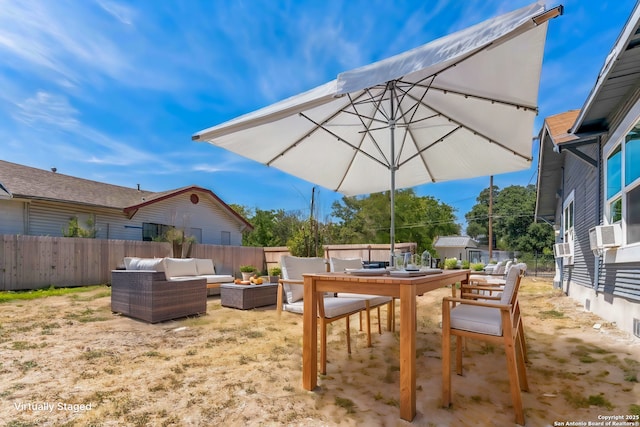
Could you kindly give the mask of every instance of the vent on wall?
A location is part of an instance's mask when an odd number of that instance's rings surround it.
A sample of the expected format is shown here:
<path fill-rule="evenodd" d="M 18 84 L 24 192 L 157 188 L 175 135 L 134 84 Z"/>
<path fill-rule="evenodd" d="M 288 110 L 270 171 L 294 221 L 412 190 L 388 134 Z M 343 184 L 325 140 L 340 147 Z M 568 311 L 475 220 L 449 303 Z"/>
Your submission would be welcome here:
<path fill-rule="evenodd" d="M 634 318 L 633 321 L 633 332 L 636 337 L 640 338 L 640 319 Z"/>

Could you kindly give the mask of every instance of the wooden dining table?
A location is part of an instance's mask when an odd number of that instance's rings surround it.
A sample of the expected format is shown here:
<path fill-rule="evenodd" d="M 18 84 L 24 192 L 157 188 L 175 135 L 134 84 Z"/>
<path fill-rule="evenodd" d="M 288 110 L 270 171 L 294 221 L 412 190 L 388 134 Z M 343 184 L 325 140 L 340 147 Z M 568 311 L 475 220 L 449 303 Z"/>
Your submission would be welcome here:
<path fill-rule="evenodd" d="M 452 284 L 452 295 L 455 296 L 455 286 L 457 282 L 468 283 L 470 270 L 445 270 L 441 272 L 407 277 L 401 277 L 386 275 L 357 275 L 342 273 L 304 274 L 303 319 L 303 370 L 302 374 L 303 388 L 311 391 L 317 387 L 318 373 L 318 334 L 317 329 L 318 301 L 324 292 L 346 292 L 387 296 L 400 298 L 400 418 L 411 422 L 416 414 L 416 297 L 425 293 Z"/>

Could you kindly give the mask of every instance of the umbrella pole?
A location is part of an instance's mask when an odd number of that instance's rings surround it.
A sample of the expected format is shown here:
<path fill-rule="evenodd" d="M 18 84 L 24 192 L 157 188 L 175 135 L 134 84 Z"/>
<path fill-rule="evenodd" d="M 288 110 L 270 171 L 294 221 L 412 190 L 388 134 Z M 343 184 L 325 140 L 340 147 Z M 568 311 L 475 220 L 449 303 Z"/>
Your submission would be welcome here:
<path fill-rule="evenodd" d="M 396 170 L 395 157 L 395 143 L 394 139 L 395 131 L 395 120 L 391 119 L 389 122 L 390 132 L 391 161 L 392 161 L 391 167 L 390 198 L 390 266 L 395 266 L 395 258 L 394 254 L 395 250 L 395 174 Z"/>
<path fill-rule="evenodd" d="M 395 250 L 395 175 L 396 171 L 395 140 L 395 129 L 396 125 L 394 104 L 395 90 L 395 81 L 390 81 L 387 85 L 389 90 L 390 114 L 388 122 L 390 133 L 390 160 L 391 164 L 390 173 L 391 177 L 390 188 L 391 189 L 390 196 L 390 266 L 395 266 L 395 258 L 394 254 Z"/>

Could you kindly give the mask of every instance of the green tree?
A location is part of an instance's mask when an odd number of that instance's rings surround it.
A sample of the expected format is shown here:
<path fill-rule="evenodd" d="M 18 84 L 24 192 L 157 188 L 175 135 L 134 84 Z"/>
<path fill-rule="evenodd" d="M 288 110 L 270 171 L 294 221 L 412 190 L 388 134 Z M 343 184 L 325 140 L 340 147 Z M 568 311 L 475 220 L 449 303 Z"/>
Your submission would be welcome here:
<path fill-rule="evenodd" d="M 499 248 L 507 250 L 523 250 L 519 245 L 521 237 L 528 234 L 529 225 L 534 222 L 534 218 L 536 194 L 535 185 L 528 185 L 527 187 L 516 185 L 512 185 L 501 190 L 495 199 L 494 208 L 495 213 L 494 230 L 496 234 Z"/>
<path fill-rule="evenodd" d="M 534 218 L 535 212 L 536 190 L 534 185 L 525 186 L 513 185 L 500 190 L 494 185 L 492 216 L 493 232 L 497 245 L 497 249 L 527 252 L 546 252 L 553 245 L 554 239 L 553 228 L 546 224 L 537 223 Z M 469 236 L 476 238 L 483 237 L 483 239 L 479 239 L 482 244 L 489 244 L 486 238 L 488 230 L 489 188 L 482 190 L 478 197 L 477 202 L 465 216 L 468 223 L 467 232 Z"/>
<path fill-rule="evenodd" d="M 480 244 L 488 245 L 489 204 L 490 200 L 489 188 L 487 188 L 482 190 L 476 200 L 476 204 L 472 208 L 465 216 L 467 223 L 467 227 L 466 231 L 467 235 L 479 241 Z M 495 199 L 499 193 L 499 187 L 493 185 L 493 198 Z"/>
<path fill-rule="evenodd" d="M 77 216 L 73 216 L 75 217 L 70 218 L 67 228 L 62 230 L 63 237 L 72 237 L 91 238 L 95 238 L 97 235 L 97 230 L 95 226 L 95 220 L 91 217 L 86 220 L 87 229 L 83 227 L 79 224 L 79 220 Z"/>
<path fill-rule="evenodd" d="M 459 234 L 459 227 L 455 222 L 455 211 L 452 207 L 440 202 L 431 196 L 418 197 L 413 189 L 405 189 L 396 191 L 395 202 L 395 242 L 416 242 L 418 246 L 418 251 L 431 250 L 434 237 L 440 235 Z M 363 197 L 344 197 L 340 202 L 334 202 L 332 209 L 332 216 L 338 219 L 337 223 L 332 225 L 332 243 L 390 243 L 390 192 L 382 192 Z"/>
<path fill-rule="evenodd" d="M 253 225 L 254 229 L 243 232 L 242 243 L 246 246 L 267 247 L 282 246 L 286 246 L 291 238 L 302 229 L 305 221 L 294 213 L 288 213 L 283 210 L 262 210 L 257 208 L 253 210 L 243 206 L 233 204 L 231 207 Z"/>

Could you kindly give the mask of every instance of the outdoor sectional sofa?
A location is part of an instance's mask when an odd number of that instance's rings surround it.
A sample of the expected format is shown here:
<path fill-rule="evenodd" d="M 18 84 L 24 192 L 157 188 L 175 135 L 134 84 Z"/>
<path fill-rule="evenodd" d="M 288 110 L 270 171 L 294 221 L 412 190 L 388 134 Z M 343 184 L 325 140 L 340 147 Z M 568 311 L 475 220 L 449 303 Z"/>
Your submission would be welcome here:
<path fill-rule="evenodd" d="M 234 280 L 233 275 L 216 275 L 212 260 L 205 259 L 149 258 L 125 257 L 125 270 L 112 270 L 111 291 L 111 301 L 112 311 L 152 323 L 193 315 L 206 313 L 207 289 L 219 289 L 221 283 L 228 283 Z"/>

